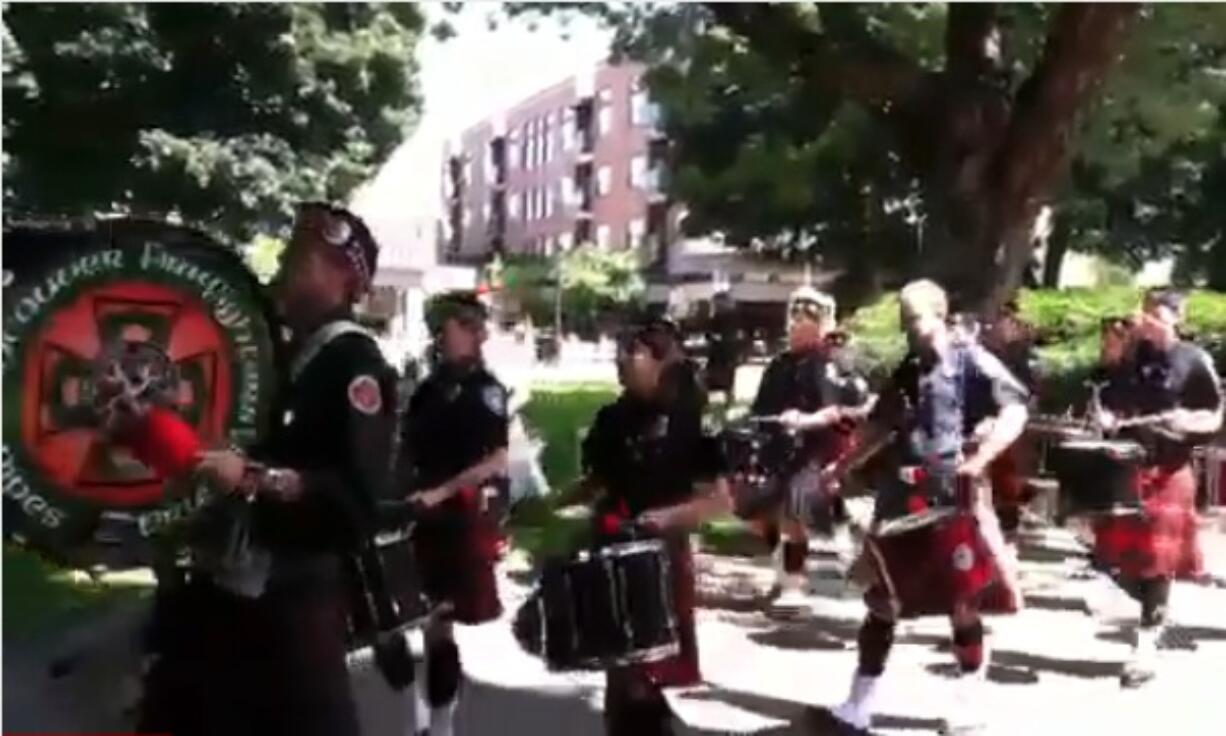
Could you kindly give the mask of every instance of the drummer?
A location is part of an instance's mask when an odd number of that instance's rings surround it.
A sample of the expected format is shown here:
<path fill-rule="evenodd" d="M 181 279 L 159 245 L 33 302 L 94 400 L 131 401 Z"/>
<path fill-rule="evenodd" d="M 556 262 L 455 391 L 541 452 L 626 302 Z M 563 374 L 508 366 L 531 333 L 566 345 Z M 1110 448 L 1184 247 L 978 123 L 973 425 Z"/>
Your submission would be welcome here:
<path fill-rule="evenodd" d="M 786 609 L 805 604 L 805 563 L 808 552 L 808 531 L 798 501 L 817 492 L 818 470 L 843 454 L 851 438 L 849 410 L 869 399 L 867 381 L 836 359 L 835 328 L 836 301 L 831 296 L 806 286 L 795 291 L 788 300 L 788 350 L 772 359 L 764 373 L 751 410 L 755 416 L 777 416 L 786 430 L 800 434 L 799 451 L 787 467 L 778 468 L 779 498 L 755 520 L 772 548 L 782 547 L 776 554 L 776 608 Z M 831 511 L 838 541 L 849 555 L 852 541 L 847 537 L 846 516 L 840 498 L 835 497 Z"/>
<path fill-rule="evenodd" d="M 222 491 L 251 498 L 251 546 L 268 554 L 269 567 L 245 567 L 241 583 L 192 569 L 188 583 L 175 591 L 173 604 L 158 609 L 166 639 L 148 679 L 139 732 L 210 736 L 280 733 L 327 736 L 357 736 L 359 726 L 347 672 L 344 561 L 370 534 L 376 500 L 387 493 L 394 431 L 395 378 L 372 337 L 353 321 L 352 305 L 368 289 L 376 265 L 377 247 L 364 222 L 347 210 L 320 203 L 301 205 L 275 288 L 278 307 L 294 335 L 292 362 L 274 427 L 266 441 L 248 456 L 230 449 L 205 452 L 198 469 Z"/>
<path fill-rule="evenodd" d="M 988 476 L 991 482 L 993 502 L 1006 541 L 1011 549 L 1015 549 L 1022 519 L 1022 508 L 1030 499 L 1025 470 L 1035 464 L 1036 449 L 1032 440 L 1024 435 L 989 465 Z M 982 342 L 1031 393 L 1030 401 L 1032 408 L 1038 403 L 1038 357 L 1033 345 L 1033 330 L 1021 318 L 1019 305 L 1013 300 L 1006 304 L 984 332 Z"/>
<path fill-rule="evenodd" d="M 854 467 L 886 441 L 900 464 L 896 480 L 879 490 L 875 523 L 927 507 L 971 504 L 983 537 L 1015 605 L 1020 605 L 1020 594 L 984 484 L 984 473 L 989 464 L 1021 434 L 1027 419 L 1027 391 L 997 359 L 976 343 L 956 342 L 947 323 L 947 299 L 944 290 L 929 280 L 910 282 L 900 294 L 901 319 L 911 349 L 885 388 L 856 449 L 839 466 Z M 869 611 L 858 635 L 859 663 L 848 699 L 831 712 L 840 727 L 866 733 L 871 723 L 874 698 L 892 645 L 898 612 L 881 585 L 874 585 L 865 596 Z M 954 652 L 960 671 L 956 707 L 946 719 L 947 730 L 973 729 L 983 725 L 975 705 L 976 691 L 986 672 L 984 630 L 976 601 L 963 599 L 950 602 Z M 965 569 L 977 561 L 969 555 L 956 555 L 946 562 L 916 561 L 915 574 L 926 567 L 940 575 L 942 570 Z M 965 456 L 964 449 L 974 437 L 977 445 Z M 971 490 L 958 500 L 959 487 Z M 934 579 L 934 588 L 944 583 Z"/>
<path fill-rule="evenodd" d="M 417 677 L 416 721 L 418 732 L 438 736 L 450 736 L 460 691 L 462 669 L 459 650 L 454 639 L 453 622 L 473 625 L 495 620 L 502 612 L 493 569 L 501 546 L 486 506 L 507 473 L 508 421 L 508 392 L 484 365 L 481 348 L 486 338 L 487 309 L 474 293 L 461 291 L 442 295 L 426 315 L 439 362 L 413 395 L 402 420 L 401 469 L 412 486 L 410 497 L 420 510 L 415 536 L 415 549 L 425 592 L 432 602 L 450 606 L 449 614 L 426 625 L 425 677 Z"/>
<path fill-rule="evenodd" d="M 608 670 L 605 703 L 606 732 L 618 736 L 653 736 L 672 733 L 672 716 L 661 688 L 696 684 L 700 679 L 694 612 L 695 578 L 688 533 L 704 520 L 731 509 L 731 501 L 717 443 L 702 432 L 702 414 L 706 398 L 692 364 L 685 358 L 680 336 L 671 323 L 656 319 L 639 327 L 619 345 L 618 371 L 623 390 L 618 400 L 600 409 L 582 447 L 588 488 L 603 495 L 596 502 L 597 533 L 606 539 L 615 538 L 617 522 L 632 520 L 667 541 L 672 567 L 680 653 L 664 661 Z"/>
<path fill-rule="evenodd" d="M 1161 415 L 1160 424 L 1122 428 L 1117 436 L 1139 442 L 1147 451 L 1148 463 L 1142 472 L 1140 493 L 1145 516 L 1115 516 L 1096 523 L 1096 560 L 1116 572 L 1121 586 L 1142 605 L 1131 658 L 1121 673 L 1121 686 L 1135 688 L 1153 679 L 1157 640 L 1166 617 L 1172 578 L 1199 574 L 1202 562 L 1198 541 L 1195 505 L 1196 481 L 1191 467 L 1192 447 L 1221 429 L 1223 414 L 1223 397 L 1213 362 L 1204 350 L 1179 338 L 1178 328 L 1184 316 L 1184 298 L 1179 292 L 1164 289 L 1147 292 L 1132 333 L 1134 348 L 1106 374 L 1110 381 L 1096 419 L 1108 433 L 1123 419 Z M 1103 337 L 1113 339 L 1112 330 Z"/>

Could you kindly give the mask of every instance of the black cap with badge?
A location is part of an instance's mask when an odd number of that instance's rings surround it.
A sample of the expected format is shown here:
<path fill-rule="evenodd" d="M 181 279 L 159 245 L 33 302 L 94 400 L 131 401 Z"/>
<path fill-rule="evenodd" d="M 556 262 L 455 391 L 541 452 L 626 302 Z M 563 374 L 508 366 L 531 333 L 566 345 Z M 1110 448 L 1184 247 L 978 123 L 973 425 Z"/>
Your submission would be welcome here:
<path fill-rule="evenodd" d="M 377 268 L 379 248 L 367 225 L 360 217 L 347 209 L 324 202 L 309 201 L 298 204 L 298 224 L 317 222 L 319 236 L 322 241 L 345 255 L 359 279 L 364 291 L 370 288 Z"/>

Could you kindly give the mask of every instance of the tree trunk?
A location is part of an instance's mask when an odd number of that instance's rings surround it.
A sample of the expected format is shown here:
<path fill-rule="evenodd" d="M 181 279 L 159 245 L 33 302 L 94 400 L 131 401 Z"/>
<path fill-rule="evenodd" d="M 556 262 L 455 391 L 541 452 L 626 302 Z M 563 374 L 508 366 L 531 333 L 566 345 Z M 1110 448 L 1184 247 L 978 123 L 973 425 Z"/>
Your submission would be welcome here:
<path fill-rule="evenodd" d="M 1052 289 L 1058 288 L 1064 258 L 1068 250 L 1070 229 L 1066 218 L 1058 216 L 1048 239 L 1046 252 L 1043 266 L 1042 283 L 1043 288 Z"/>

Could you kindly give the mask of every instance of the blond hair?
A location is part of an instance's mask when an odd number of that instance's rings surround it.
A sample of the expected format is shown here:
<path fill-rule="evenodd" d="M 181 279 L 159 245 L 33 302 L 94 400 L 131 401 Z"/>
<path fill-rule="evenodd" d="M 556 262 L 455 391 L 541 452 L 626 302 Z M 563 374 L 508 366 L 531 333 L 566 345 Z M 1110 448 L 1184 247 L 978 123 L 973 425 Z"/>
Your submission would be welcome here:
<path fill-rule="evenodd" d="M 942 318 L 948 316 L 948 301 L 946 293 L 940 285 L 928 279 L 919 279 L 905 285 L 899 295 L 900 303 L 904 306 L 909 306 L 912 312 L 929 311 Z"/>

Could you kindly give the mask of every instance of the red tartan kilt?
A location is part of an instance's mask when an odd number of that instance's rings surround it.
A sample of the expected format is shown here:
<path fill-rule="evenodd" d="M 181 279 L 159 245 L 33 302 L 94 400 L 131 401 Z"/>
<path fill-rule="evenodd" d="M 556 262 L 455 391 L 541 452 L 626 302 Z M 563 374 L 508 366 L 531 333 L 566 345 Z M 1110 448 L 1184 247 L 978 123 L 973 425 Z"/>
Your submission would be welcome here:
<path fill-rule="evenodd" d="M 627 667 L 632 676 L 648 681 L 658 687 L 679 687 L 697 684 L 701 679 L 696 631 L 696 578 L 693 556 L 688 537 L 670 539 L 668 544 L 671 566 L 673 598 L 675 609 L 680 650 L 678 654 L 659 661 Z"/>
<path fill-rule="evenodd" d="M 997 509 L 1017 508 L 1029 502 L 1027 495 L 1026 468 L 1033 465 L 1033 448 L 1029 439 L 1024 437 L 1018 440 L 989 466 L 988 475 L 992 490 L 993 505 Z"/>
<path fill-rule="evenodd" d="M 1162 576 L 1190 577 L 1200 574 L 1203 568 L 1203 560 L 1197 538 L 1197 521 L 1195 508 L 1196 480 L 1191 468 L 1185 465 L 1173 471 L 1150 467 L 1142 471 L 1140 481 L 1143 513 L 1103 518 L 1094 522 L 1095 544 L 1095 557 L 1101 563 L 1127 577 L 1140 578 Z"/>
<path fill-rule="evenodd" d="M 503 611 L 498 595 L 495 571 L 497 531 L 479 519 L 467 519 L 464 524 L 455 519 L 424 519 L 417 525 L 414 536 L 414 549 L 418 562 L 419 572 L 426 595 L 434 603 L 448 602 L 452 605 L 451 619 L 464 624 L 481 624 L 498 618 Z"/>
<path fill-rule="evenodd" d="M 886 537 L 874 536 L 866 540 L 865 554 L 873 583 L 864 596 L 869 607 L 898 618 L 950 614 L 958 603 L 967 603 L 984 613 L 1015 613 L 1018 604 L 1000 582 L 999 564 L 978 528 L 978 521 L 970 513 L 960 513 L 938 523 L 903 534 Z"/>

